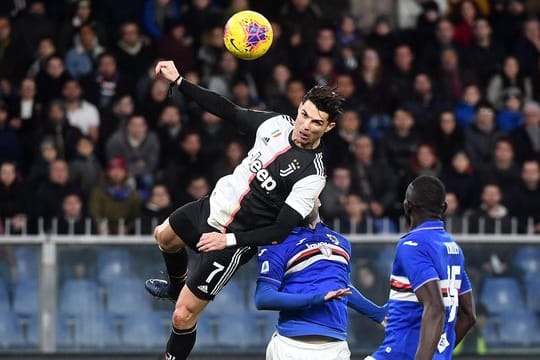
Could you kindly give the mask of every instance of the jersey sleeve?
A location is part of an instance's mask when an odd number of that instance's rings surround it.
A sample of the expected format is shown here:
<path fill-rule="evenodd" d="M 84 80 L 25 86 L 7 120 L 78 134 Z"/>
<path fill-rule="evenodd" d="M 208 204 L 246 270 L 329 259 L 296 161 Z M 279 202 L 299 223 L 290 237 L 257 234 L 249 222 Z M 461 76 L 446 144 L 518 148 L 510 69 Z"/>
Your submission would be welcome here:
<path fill-rule="evenodd" d="M 472 288 L 467 272 L 464 270 L 462 277 L 461 287 L 460 288 L 459 292 L 460 294 L 464 294 L 468 292 L 472 291 Z"/>
<path fill-rule="evenodd" d="M 284 275 L 286 263 L 284 251 L 285 246 L 261 246 L 258 251 L 258 277 L 257 281 L 269 282 L 280 285 Z"/>
<path fill-rule="evenodd" d="M 294 184 L 292 190 L 284 202 L 300 214 L 304 219 L 312 210 L 315 202 L 325 185 L 326 181 L 324 176 L 317 174 L 309 175 L 299 180 Z"/>
<path fill-rule="evenodd" d="M 400 263 L 412 287 L 413 291 L 415 291 L 426 283 L 432 280 L 440 280 L 440 279 L 429 253 L 429 249 L 419 241 L 407 238 L 407 241 L 402 241 L 399 245 L 396 253 L 396 257 Z"/>

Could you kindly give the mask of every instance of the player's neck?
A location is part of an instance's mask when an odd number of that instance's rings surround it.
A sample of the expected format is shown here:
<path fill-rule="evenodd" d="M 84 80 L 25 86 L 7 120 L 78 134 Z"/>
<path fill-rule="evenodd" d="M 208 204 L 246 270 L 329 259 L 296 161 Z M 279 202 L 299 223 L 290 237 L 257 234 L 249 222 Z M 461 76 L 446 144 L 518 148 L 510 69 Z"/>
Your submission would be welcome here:
<path fill-rule="evenodd" d="M 320 139 L 317 139 L 316 141 L 305 143 L 303 143 L 293 136 L 292 139 L 293 143 L 298 147 L 303 149 L 312 150 L 318 148 L 320 144 Z"/>
<path fill-rule="evenodd" d="M 425 222 L 430 221 L 439 221 L 442 219 L 432 214 L 423 213 L 425 214 L 420 214 L 412 217 L 411 225 L 411 229 L 413 229 L 417 227 Z"/>

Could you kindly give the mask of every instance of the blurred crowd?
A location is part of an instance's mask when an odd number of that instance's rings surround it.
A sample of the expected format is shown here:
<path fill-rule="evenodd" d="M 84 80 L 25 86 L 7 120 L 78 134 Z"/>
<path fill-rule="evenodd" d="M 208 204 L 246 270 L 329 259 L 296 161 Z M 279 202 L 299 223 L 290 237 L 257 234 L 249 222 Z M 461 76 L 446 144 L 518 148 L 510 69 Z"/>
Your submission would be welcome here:
<path fill-rule="evenodd" d="M 440 177 L 447 186 L 449 208 L 447 216 L 455 231 L 478 233 L 540 232 L 540 20 L 523 0 L 380 1 L 385 7 L 370 1 L 341 0 L 329 2 L 312 0 L 253 1 L 245 0 L 91 0 L 7 0 L 0 3 L 0 233 L 53 231 L 59 233 L 151 233 L 153 224 L 164 219 L 176 207 L 207 194 L 219 177 L 231 172 L 243 158 L 253 139 L 238 134 L 233 124 L 204 111 L 176 90 L 169 94 L 169 84 L 155 77 L 152 67 L 159 58 L 173 60 L 185 78 L 226 96 L 241 106 L 295 115 L 304 93 L 315 84 L 333 85 L 347 100 L 338 126 L 323 140 L 328 181 L 322 195 L 322 218 L 346 233 L 397 232 L 402 198 L 407 182 L 422 173 Z M 269 52 L 257 61 L 238 61 L 223 46 L 223 24 L 232 13 L 249 8 L 260 11 L 271 20 L 275 39 Z M 412 26 L 401 26 L 398 9 L 408 2 L 417 7 Z M 375 15 L 368 27 L 364 9 Z"/>

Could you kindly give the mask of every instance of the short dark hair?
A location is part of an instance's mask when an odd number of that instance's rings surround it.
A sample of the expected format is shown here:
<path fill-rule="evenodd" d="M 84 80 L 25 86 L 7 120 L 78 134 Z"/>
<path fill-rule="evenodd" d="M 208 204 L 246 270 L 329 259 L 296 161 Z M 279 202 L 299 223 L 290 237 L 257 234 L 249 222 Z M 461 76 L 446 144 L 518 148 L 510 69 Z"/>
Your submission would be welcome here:
<path fill-rule="evenodd" d="M 304 96 L 302 100 L 302 104 L 309 100 L 317 107 L 317 109 L 326 113 L 329 115 L 328 122 L 336 122 L 342 114 L 342 105 L 345 100 L 342 96 L 329 86 L 317 85 L 310 89 Z"/>
<path fill-rule="evenodd" d="M 418 209 L 439 214 L 444 212 L 446 196 L 446 190 L 444 184 L 437 177 L 425 175 L 422 175 L 413 180 L 410 184 L 412 188 L 412 192 L 407 200 L 412 203 L 412 205 Z"/>

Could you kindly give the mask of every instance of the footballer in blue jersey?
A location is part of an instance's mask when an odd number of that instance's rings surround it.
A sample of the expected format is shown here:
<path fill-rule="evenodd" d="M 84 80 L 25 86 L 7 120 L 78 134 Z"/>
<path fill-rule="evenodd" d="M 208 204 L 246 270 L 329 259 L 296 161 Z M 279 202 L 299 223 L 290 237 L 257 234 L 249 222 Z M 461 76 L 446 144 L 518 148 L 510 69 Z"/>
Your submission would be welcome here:
<path fill-rule="evenodd" d="M 452 359 L 452 351 L 474 324 L 475 320 L 474 302 L 472 297 L 471 286 L 464 267 L 464 256 L 460 247 L 445 230 L 441 219 L 446 207 L 444 186 L 436 177 L 422 176 L 415 179 L 408 187 L 404 204 L 405 215 L 412 229 L 399 240 L 397 247 L 390 282 L 390 292 L 388 304 L 388 322 L 385 331 L 385 338 L 378 350 L 366 359 L 387 360 L 429 359 L 446 360 Z"/>
<path fill-rule="evenodd" d="M 309 227 L 296 227 L 281 245 L 258 247 L 259 273 L 255 298 L 256 307 L 261 310 L 279 310 L 280 314 L 277 329 L 267 349 L 267 360 L 292 359 L 350 359 L 350 353 L 346 342 L 347 330 L 347 306 L 369 317 L 378 323 L 382 323 L 386 314 L 386 308 L 377 306 L 362 296 L 350 283 L 350 269 L 351 247 L 348 240 L 319 221 L 318 216 Z"/>

